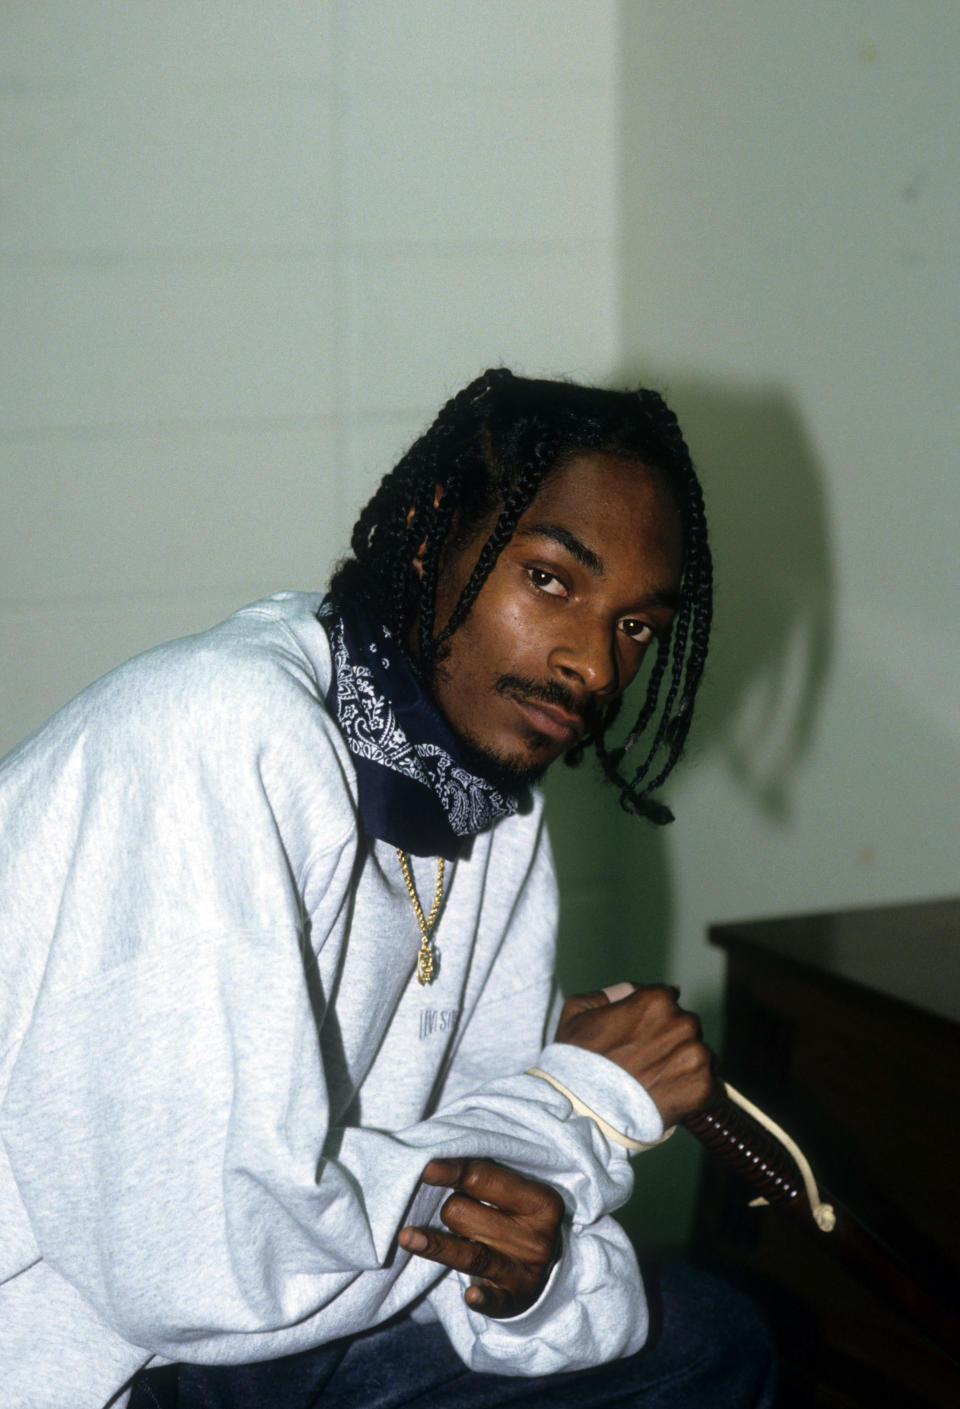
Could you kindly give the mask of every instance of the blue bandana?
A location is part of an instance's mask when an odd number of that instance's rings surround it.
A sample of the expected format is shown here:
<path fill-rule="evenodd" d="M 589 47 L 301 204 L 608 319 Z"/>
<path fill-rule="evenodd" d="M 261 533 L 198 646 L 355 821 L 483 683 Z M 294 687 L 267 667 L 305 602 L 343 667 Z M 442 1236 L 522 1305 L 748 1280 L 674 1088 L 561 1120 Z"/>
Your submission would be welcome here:
<path fill-rule="evenodd" d="M 518 810 L 519 798 L 504 794 L 463 764 L 460 744 L 435 704 L 430 700 L 386 627 L 370 619 L 356 602 L 334 606 L 328 597 L 317 612 L 331 645 L 333 675 L 326 702 L 349 747 L 357 774 L 361 823 L 366 833 L 417 855 L 456 859 L 463 840 Z"/>

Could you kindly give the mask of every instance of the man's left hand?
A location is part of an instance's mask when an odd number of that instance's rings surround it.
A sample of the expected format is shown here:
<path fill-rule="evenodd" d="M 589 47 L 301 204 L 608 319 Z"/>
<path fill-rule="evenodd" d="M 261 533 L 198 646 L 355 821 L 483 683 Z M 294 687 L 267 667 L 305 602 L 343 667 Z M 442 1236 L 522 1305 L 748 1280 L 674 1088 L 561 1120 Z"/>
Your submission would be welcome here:
<path fill-rule="evenodd" d="M 422 1182 L 454 1190 L 439 1212 L 449 1234 L 434 1228 L 405 1227 L 399 1234 L 399 1244 L 409 1251 L 469 1275 L 475 1279 L 464 1295 L 470 1309 L 498 1319 L 517 1315 L 532 1306 L 541 1293 L 558 1252 L 564 1207 L 561 1197 L 553 1188 L 487 1159 L 434 1159 L 423 1169 Z"/>

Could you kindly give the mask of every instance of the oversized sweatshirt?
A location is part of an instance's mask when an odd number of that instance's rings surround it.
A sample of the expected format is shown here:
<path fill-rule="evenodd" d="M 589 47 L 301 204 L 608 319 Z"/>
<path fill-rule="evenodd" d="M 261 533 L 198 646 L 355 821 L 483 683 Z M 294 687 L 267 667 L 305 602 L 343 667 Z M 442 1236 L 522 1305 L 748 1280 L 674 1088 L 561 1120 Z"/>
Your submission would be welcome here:
<path fill-rule="evenodd" d="M 555 879 L 539 801 L 475 837 L 448 872 L 435 938 L 440 972 L 430 987 L 416 983 L 419 930 L 394 849 L 361 833 L 351 757 L 324 704 L 331 662 L 314 595 L 284 593 L 244 609 L 211 631 L 154 649 L 99 680 L 30 737 L 0 765 L 0 1383 L 5 1409 L 96 1409 L 117 1398 L 138 1366 L 170 1360 L 240 1363 L 288 1354 L 374 1325 L 402 1310 L 440 1321 L 465 1363 L 479 1370 L 525 1375 L 572 1369 L 630 1352 L 643 1343 L 648 1318 L 633 1250 L 609 1214 L 628 1197 L 632 1175 L 611 1129 L 645 1142 L 663 1133 L 659 1115 L 644 1089 L 602 1056 L 551 1042 Z M 537 1304 L 512 1320 L 489 1320 L 464 1305 L 465 1278 L 400 1250 L 395 1237 L 404 1224 L 435 1222 L 445 1193 L 419 1184 L 429 1157 L 487 1156 L 557 1187 L 567 1208 L 562 1253 Z M 419 895 L 433 897 L 435 861 L 413 858 Z M 531 1068 L 539 1068 L 604 1118 L 599 1126 Z"/>

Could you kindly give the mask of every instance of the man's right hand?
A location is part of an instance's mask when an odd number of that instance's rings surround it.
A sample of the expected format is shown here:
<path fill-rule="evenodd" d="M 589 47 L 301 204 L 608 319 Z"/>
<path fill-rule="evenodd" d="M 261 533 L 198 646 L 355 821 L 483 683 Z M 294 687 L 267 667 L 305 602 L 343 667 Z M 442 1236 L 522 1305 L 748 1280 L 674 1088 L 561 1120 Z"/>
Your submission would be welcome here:
<path fill-rule="evenodd" d="M 636 986 L 632 992 L 612 1003 L 604 990 L 572 996 L 564 1005 L 554 1040 L 595 1052 L 617 1063 L 642 1084 L 655 1103 L 667 1128 L 708 1107 L 718 1092 L 711 1051 L 702 1041 L 699 1019 L 678 1006 L 679 990 L 664 985 Z"/>

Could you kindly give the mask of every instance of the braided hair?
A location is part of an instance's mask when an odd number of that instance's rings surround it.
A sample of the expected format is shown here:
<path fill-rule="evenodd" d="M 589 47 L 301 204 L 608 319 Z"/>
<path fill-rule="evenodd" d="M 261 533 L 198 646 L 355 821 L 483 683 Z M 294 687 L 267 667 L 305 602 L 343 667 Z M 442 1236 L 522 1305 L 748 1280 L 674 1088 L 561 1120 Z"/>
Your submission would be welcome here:
<path fill-rule="evenodd" d="M 384 621 L 416 669 L 428 680 L 440 650 L 466 618 L 502 550 L 549 472 L 585 453 L 609 453 L 660 470 L 680 512 L 684 535 L 684 559 L 680 603 L 670 634 L 659 641 L 639 715 L 622 744 L 608 747 L 607 734 L 619 705 L 610 706 L 596 729 L 567 754 L 567 762 L 577 763 L 592 743 L 605 776 L 619 788 L 623 808 L 659 824 L 674 820 L 668 807 L 651 796 L 668 777 L 684 746 L 707 653 L 712 609 L 712 568 L 701 489 L 675 415 L 654 390 L 618 391 L 516 377 L 506 368 L 491 369 L 456 394 L 382 482 L 356 522 L 351 541 L 353 556 L 340 563 L 331 582 L 332 595 L 362 600 Z M 435 607 L 437 580 L 445 545 L 469 543 L 481 524 L 494 518 L 493 526 L 448 621 L 436 629 Z M 628 766 L 625 759 L 643 740 L 638 763 Z M 411 628 L 416 624 L 418 649 L 410 649 Z M 412 564 L 419 555 L 421 572 Z"/>

